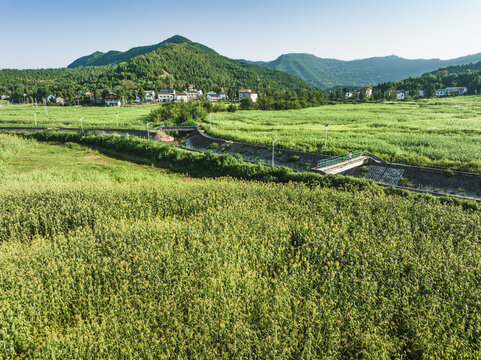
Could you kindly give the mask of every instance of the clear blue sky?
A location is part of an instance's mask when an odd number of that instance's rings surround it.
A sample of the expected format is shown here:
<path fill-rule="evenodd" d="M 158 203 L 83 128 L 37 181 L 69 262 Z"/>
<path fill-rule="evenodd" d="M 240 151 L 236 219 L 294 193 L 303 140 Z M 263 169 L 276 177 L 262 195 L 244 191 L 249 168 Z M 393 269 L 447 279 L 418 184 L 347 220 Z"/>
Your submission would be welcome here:
<path fill-rule="evenodd" d="M 161 1 L 126 0 L 108 1 L 101 0 L 67 1 L 0 0 L 0 68 L 26 68 L 63 67 L 79 57 L 90 54 L 95 51 L 126 50 L 134 46 L 155 44 L 177 33 L 206 45 L 227 57 L 257 60 L 272 60 L 285 53 L 304 52 L 318 56 L 348 60 L 375 56 L 396 55 L 408 58 L 439 58 L 446 59 L 481 52 L 480 0 L 339 0 L 262 0 L 218 1 L 205 0 Z"/>

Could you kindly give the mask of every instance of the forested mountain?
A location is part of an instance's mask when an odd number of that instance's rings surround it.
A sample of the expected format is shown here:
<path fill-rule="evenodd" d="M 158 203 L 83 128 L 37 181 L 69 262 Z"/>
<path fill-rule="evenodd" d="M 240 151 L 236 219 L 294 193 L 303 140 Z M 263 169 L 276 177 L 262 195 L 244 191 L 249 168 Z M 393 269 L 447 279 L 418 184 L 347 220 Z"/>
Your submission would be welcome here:
<path fill-rule="evenodd" d="M 300 78 L 313 85 L 324 89 L 342 86 L 351 87 L 359 87 L 392 81 L 397 81 L 412 77 L 416 77 L 428 72 L 447 66 L 475 63 L 481 61 L 481 53 L 449 60 L 431 59 L 417 59 L 413 60 L 401 58 L 396 56 L 378 57 L 349 61 L 321 58 L 308 54 L 291 54 L 283 55 L 271 62 L 251 62 L 265 67 L 284 71 Z"/>
<path fill-rule="evenodd" d="M 70 64 L 67 68 L 74 68 L 82 66 L 101 66 L 118 64 L 122 62 L 125 62 L 135 57 L 149 53 L 156 50 L 166 44 L 178 44 L 187 43 L 206 51 L 214 51 L 201 44 L 195 43 L 186 38 L 179 35 L 176 35 L 168 39 L 157 44 L 148 46 L 136 47 L 124 52 L 117 51 L 113 50 L 106 53 L 100 52 L 99 51 L 87 56 L 79 58 Z"/>
<path fill-rule="evenodd" d="M 116 65 L 87 67 L 81 66 L 74 68 L 35 70 L 0 70 L 0 94 L 9 94 L 14 100 L 23 98 L 23 94 L 39 99 L 50 94 L 54 94 L 69 99 L 80 92 L 100 88 L 110 90 L 120 96 L 130 96 L 133 88 L 139 92 L 146 89 L 159 90 L 165 88 L 175 89 L 181 91 L 189 84 L 194 84 L 198 90 L 226 92 L 232 97 L 242 88 L 249 88 L 262 94 L 269 94 L 280 91 L 304 89 L 314 89 L 314 87 L 294 76 L 280 71 L 238 61 L 217 54 L 214 50 L 180 37 L 175 37 L 167 40 L 153 51 L 134 57 L 127 61 Z"/>
<path fill-rule="evenodd" d="M 377 85 L 375 89 L 379 94 L 390 89 L 400 89 L 409 91 L 412 93 L 419 89 L 424 89 L 426 98 L 434 95 L 436 90 L 448 87 L 468 87 L 468 95 L 481 94 L 481 61 L 474 64 L 451 66 L 427 73 L 415 78 L 410 78 L 396 82 L 388 82 Z"/>
<path fill-rule="evenodd" d="M 231 96 L 243 87 L 247 87 L 262 93 L 268 93 L 272 91 L 285 89 L 296 90 L 302 88 L 314 88 L 303 81 L 284 72 L 261 67 L 257 65 L 244 63 L 221 56 L 212 51 L 207 51 L 189 43 L 180 44 L 164 44 L 158 49 L 150 53 L 136 57 L 125 63 L 120 64 L 106 74 L 107 79 L 116 81 L 127 80 L 139 83 L 150 88 L 180 88 L 184 85 L 192 83 L 199 89 L 230 92 Z"/>

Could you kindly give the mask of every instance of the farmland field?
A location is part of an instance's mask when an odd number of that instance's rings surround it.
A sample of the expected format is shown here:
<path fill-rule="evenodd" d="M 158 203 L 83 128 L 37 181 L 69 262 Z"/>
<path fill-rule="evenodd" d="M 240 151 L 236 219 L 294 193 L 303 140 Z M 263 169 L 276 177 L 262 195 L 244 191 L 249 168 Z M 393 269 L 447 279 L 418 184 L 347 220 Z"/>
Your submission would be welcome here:
<path fill-rule="evenodd" d="M 80 107 L 58 106 L 47 106 L 48 114 L 45 114 L 43 105 L 39 104 L 37 108 L 31 105 L 17 105 L 0 108 L 0 127 L 11 126 L 30 127 L 34 127 L 34 113 L 37 112 L 37 122 L 39 127 L 49 127 L 53 128 L 66 127 L 71 127 L 80 128 L 79 118 L 83 117 L 83 125 L 85 129 L 94 128 L 116 128 L 116 113 L 119 113 L 119 128 L 144 128 L 147 121 L 147 116 L 155 106 L 131 106 L 118 108 L 116 107 Z"/>
<path fill-rule="evenodd" d="M 276 145 L 308 151 L 324 151 L 325 125 L 329 123 L 328 132 L 327 150 L 336 153 L 345 153 L 349 151 L 360 151 L 373 154 L 389 160 L 392 155 L 397 162 L 424 166 L 435 166 L 460 170 L 481 172 L 481 97 L 475 96 L 454 98 L 421 100 L 414 102 L 402 102 L 375 104 L 349 104 L 324 106 L 299 110 L 281 111 L 239 111 L 235 113 L 221 112 L 212 114 L 212 128 L 208 119 L 202 124 L 212 135 L 254 143 L 269 145 L 273 136 L 280 139 Z M 48 107 L 48 116 L 43 113 L 43 108 L 39 107 L 37 117 L 39 126 L 58 127 L 79 127 L 79 118 L 83 117 L 84 128 L 112 128 L 116 126 L 115 113 L 119 113 L 119 127 L 124 128 L 134 128 L 143 129 L 153 106 L 117 107 Z M 0 126 L 34 126 L 34 108 L 30 105 L 4 107 L 0 108 Z"/>
<path fill-rule="evenodd" d="M 374 190 L 354 192 L 292 184 L 285 185 L 238 181 L 231 179 L 201 180 L 119 160 L 76 144 L 43 143 L 0 134 L 0 358 L 228 358 L 322 358 L 339 359 L 362 358 L 384 359 L 419 358 L 430 359 L 479 358 L 481 354 L 481 284 L 481 212 L 466 206 L 445 204 L 428 197 L 405 197 Z"/>
<path fill-rule="evenodd" d="M 336 105 L 288 111 L 241 111 L 234 113 L 218 113 L 212 115 L 212 128 L 208 131 L 216 136 L 269 145 L 274 137 L 279 138 L 278 145 L 309 151 L 323 151 L 325 140 L 325 125 L 329 123 L 328 130 L 327 150 L 342 154 L 350 151 L 360 151 L 377 155 L 387 160 L 393 155 L 396 161 L 417 165 L 440 166 L 481 172 L 481 97 L 475 96 L 378 104 Z M 207 120 L 204 127 L 209 130 L 209 124 Z"/>

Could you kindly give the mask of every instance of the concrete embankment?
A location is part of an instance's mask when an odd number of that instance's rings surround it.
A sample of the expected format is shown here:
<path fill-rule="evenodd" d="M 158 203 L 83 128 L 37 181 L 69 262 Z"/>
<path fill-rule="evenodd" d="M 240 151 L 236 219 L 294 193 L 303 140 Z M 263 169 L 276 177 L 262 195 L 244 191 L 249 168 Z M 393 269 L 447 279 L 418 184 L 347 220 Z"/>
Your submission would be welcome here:
<path fill-rule="evenodd" d="M 257 158 L 269 164 L 272 160 L 272 148 L 264 146 L 244 143 L 211 137 L 197 129 L 189 134 L 185 139 L 185 143 L 189 147 L 197 149 L 210 149 L 217 152 L 224 152 L 228 154 L 239 154 L 246 158 L 254 159 Z M 297 164 L 307 170 L 315 167 L 318 161 L 329 158 L 327 155 L 275 148 L 275 165 Z"/>

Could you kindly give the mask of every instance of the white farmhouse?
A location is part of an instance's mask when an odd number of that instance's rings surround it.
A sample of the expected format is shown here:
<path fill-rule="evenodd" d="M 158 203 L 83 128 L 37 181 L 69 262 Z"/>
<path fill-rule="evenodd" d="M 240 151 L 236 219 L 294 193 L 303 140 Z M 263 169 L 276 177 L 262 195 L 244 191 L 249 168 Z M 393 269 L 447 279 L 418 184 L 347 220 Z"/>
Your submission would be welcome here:
<path fill-rule="evenodd" d="M 227 100 L 229 99 L 227 94 L 223 93 L 220 93 L 219 96 L 219 100 Z"/>
<path fill-rule="evenodd" d="M 360 93 L 363 94 L 365 94 L 367 98 L 371 98 L 373 94 L 373 89 L 371 87 L 368 87 L 360 89 Z"/>
<path fill-rule="evenodd" d="M 108 106 L 116 106 L 120 107 L 121 103 L 117 96 L 107 96 L 105 99 L 105 105 Z"/>
<path fill-rule="evenodd" d="M 248 98 L 250 97 L 253 102 L 256 102 L 258 97 L 257 93 L 251 91 L 251 89 L 242 89 L 240 90 L 239 91 L 239 100 L 241 100 L 244 98 Z"/>
<path fill-rule="evenodd" d="M 405 99 L 408 94 L 409 96 L 409 92 L 408 92 L 404 90 L 398 90 L 397 92 L 396 90 L 397 96 L 397 100 L 403 100 Z"/>
<path fill-rule="evenodd" d="M 166 90 L 165 91 L 161 91 L 157 93 L 157 97 L 159 102 L 168 102 L 173 101 L 174 97 L 174 95 L 170 92 Z"/>
<path fill-rule="evenodd" d="M 145 102 L 153 102 L 155 99 L 155 91 L 151 90 L 146 90 L 145 92 L 144 90 L 145 96 Z"/>
<path fill-rule="evenodd" d="M 447 95 L 446 89 L 437 89 L 436 92 L 435 96 L 438 97 L 442 97 Z"/>
<path fill-rule="evenodd" d="M 207 100 L 213 102 L 217 102 L 219 99 L 219 95 L 217 93 L 213 92 L 208 92 L 206 96 Z"/>
<path fill-rule="evenodd" d="M 176 100 L 174 101 L 181 102 L 186 102 L 190 99 L 188 99 L 188 95 L 185 93 L 178 93 L 180 94 L 176 94 L 174 98 Z"/>
<path fill-rule="evenodd" d="M 466 95 L 468 90 L 467 87 L 448 87 L 445 89 L 447 94 L 453 94 L 454 92 L 454 95 Z"/>

